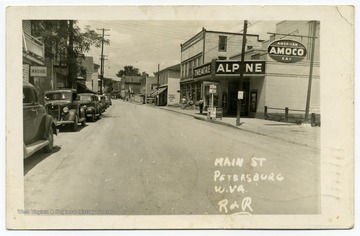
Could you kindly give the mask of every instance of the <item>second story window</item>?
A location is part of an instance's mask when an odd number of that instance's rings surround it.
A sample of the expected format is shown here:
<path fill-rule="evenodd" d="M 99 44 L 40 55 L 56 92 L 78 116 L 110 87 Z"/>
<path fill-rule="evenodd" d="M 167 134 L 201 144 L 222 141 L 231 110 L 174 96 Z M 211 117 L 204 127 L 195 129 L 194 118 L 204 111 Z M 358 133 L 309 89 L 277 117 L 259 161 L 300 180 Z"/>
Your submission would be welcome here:
<path fill-rule="evenodd" d="M 219 51 L 226 52 L 227 48 L 227 36 L 219 36 L 219 45 L 218 49 Z"/>

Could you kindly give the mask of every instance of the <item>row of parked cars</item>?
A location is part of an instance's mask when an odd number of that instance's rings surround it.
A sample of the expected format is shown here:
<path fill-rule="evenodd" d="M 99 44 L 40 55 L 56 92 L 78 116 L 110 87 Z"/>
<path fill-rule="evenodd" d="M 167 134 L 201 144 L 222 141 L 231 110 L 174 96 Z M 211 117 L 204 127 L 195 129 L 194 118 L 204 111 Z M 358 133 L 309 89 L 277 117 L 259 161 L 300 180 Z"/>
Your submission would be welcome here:
<path fill-rule="evenodd" d="M 70 126 L 72 131 L 77 131 L 79 123 L 84 126 L 87 121 L 95 122 L 112 103 L 110 98 L 104 95 L 98 95 L 91 93 L 77 93 L 75 89 L 68 89 L 52 90 L 44 93 L 44 106 L 40 104 L 37 92 L 34 86 L 29 83 L 24 82 L 23 89 L 23 121 L 24 143 L 24 159 L 41 149 L 47 152 L 51 152 L 53 148 L 54 142 L 53 135 L 56 135 L 59 128 L 63 126 Z"/>

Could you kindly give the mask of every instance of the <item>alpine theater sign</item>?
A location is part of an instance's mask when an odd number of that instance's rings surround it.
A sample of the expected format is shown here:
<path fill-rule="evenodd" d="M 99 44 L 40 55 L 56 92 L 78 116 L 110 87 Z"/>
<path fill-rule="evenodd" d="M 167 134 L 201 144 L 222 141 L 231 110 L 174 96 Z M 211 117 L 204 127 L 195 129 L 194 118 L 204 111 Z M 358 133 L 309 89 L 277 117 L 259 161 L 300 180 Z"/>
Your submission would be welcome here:
<path fill-rule="evenodd" d="M 239 61 L 212 60 L 212 62 L 194 68 L 194 78 L 207 77 L 212 76 L 210 77 L 219 76 L 236 76 L 240 75 L 240 68 L 241 62 Z M 257 76 L 265 74 L 265 61 L 257 61 L 244 61 L 244 75 L 249 76 Z"/>
<path fill-rule="evenodd" d="M 298 62 L 304 59 L 306 56 L 307 51 L 304 45 L 299 42 L 292 40 L 276 40 L 271 43 L 268 47 L 268 53 L 270 57 L 276 61 L 284 63 L 293 63 Z"/>

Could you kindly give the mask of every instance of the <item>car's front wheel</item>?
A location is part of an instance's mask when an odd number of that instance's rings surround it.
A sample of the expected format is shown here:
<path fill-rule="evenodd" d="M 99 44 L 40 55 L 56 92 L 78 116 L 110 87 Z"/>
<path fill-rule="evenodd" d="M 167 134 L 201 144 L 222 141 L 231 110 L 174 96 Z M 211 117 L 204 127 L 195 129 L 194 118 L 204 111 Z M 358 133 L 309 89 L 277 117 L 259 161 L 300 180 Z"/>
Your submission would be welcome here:
<path fill-rule="evenodd" d="M 93 112 L 92 115 L 91 121 L 94 122 L 95 122 L 96 117 L 95 116 L 95 112 Z"/>
<path fill-rule="evenodd" d="M 53 134 L 53 130 L 52 126 L 50 126 L 46 138 L 49 142 L 49 144 L 48 145 L 44 147 L 44 151 L 47 153 L 51 152 L 53 148 L 54 143 Z"/>
<path fill-rule="evenodd" d="M 83 121 L 81 123 L 84 128 L 86 124 L 86 118 L 83 118 Z"/>

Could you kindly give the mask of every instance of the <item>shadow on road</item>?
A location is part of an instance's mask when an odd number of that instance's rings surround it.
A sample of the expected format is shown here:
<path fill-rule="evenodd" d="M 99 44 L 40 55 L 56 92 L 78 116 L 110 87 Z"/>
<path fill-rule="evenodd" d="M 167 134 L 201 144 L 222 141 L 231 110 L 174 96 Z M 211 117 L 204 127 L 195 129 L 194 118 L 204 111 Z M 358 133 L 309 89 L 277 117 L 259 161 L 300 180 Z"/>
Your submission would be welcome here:
<path fill-rule="evenodd" d="M 55 153 L 61 150 L 61 147 L 55 145 L 51 153 L 41 153 L 41 151 L 40 151 L 29 157 L 25 159 L 24 160 L 24 176 L 33 168 L 38 164 L 54 153 Z"/>
<path fill-rule="evenodd" d="M 85 126 L 79 125 L 78 124 L 78 128 L 77 131 L 73 131 L 71 127 L 72 126 L 64 126 L 58 127 L 59 131 L 59 132 L 63 133 L 67 132 L 65 133 L 78 132 L 80 131 L 89 125 L 85 124 Z"/>

